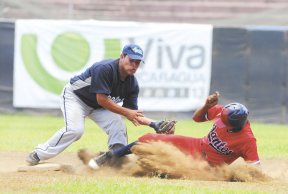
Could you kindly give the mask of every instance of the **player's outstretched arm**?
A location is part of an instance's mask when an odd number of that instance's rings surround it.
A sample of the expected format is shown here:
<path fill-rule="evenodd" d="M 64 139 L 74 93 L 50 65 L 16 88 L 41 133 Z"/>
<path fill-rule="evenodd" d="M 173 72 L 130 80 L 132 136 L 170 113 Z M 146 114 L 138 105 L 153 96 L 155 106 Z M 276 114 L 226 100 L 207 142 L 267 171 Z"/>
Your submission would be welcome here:
<path fill-rule="evenodd" d="M 104 108 L 110 111 L 121 115 L 126 117 L 129 120 L 136 126 L 140 125 L 142 123 L 139 123 L 138 118 L 139 117 L 144 117 L 142 111 L 138 110 L 134 110 L 127 108 L 121 106 L 115 103 L 105 94 L 96 94 L 96 98 L 98 103 Z"/>
<path fill-rule="evenodd" d="M 221 94 L 217 91 L 212 94 L 208 96 L 203 106 L 196 110 L 192 117 L 192 119 L 196 122 L 202 122 L 206 121 L 206 117 L 205 117 L 208 110 L 212 107 L 218 104 L 218 100 L 220 95 Z"/>
<path fill-rule="evenodd" d="M 101 106 L 110 111 L 121 115 L 126 117 L 129 120 L 136 126 L 142 125 L 146 125 L 152 127 L 157 133 L 161 133 L 170 134 L 174 133 L 176 121 L 153 121 L 152 119 L 145 117 L 142 111 L 140 110 L 134 110 L 120 106 L 112 101 L 107 95 L 103 94 L 96 94 L 96 97 L 97 101 Z"/>
<path fill-rule="evenodd" d="M 142 124 L 143 125 L 147 125 L 155 130 L 156 133 L 163 134 L 174 134 L 175 130 L 176 121 L 174 120 L 165 120 L 155 121 L 149 118 L 145 117 L 138 117 L 138 122 Z"/>

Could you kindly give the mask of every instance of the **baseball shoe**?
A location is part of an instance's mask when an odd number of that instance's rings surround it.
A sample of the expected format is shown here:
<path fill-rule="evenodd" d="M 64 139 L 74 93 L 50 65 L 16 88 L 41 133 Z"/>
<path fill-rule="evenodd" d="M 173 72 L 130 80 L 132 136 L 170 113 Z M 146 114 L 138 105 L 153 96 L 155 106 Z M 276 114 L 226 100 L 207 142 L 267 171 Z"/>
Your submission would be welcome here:
<path fill-rule="evenodd" d="M 40 160 L 36 152 L 34 151 L 32 152 L 26 157 L 26 161 L 29 165 L 33 166 L 38 164 L 40 161 Z"/>
<path fill-rule="evenodd" d="M 88 164 L 89 167 L 95 170 L 99 169 L 102 166 L 106 164 L 111 160 L 112 156 L 112 152 L 111 151 L 107 151 L 109 152 L 106 152 L 94 158 L 90 159 L 89 163 Z"/>

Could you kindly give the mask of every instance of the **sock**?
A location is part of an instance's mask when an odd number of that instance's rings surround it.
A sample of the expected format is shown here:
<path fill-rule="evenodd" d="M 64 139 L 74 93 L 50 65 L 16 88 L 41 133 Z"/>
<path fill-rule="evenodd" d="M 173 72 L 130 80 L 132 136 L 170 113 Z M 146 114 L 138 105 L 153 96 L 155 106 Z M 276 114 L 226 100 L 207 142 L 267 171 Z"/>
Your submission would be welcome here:
<path fill-rule="evenodd" d="M 112 155 L 114 156 L 121 157 L 132 153 L 130 149 L 139 141 L 135 141 L 135 142 L 129 144 L 125 146 L 124 146 L 112 151 Z"/>

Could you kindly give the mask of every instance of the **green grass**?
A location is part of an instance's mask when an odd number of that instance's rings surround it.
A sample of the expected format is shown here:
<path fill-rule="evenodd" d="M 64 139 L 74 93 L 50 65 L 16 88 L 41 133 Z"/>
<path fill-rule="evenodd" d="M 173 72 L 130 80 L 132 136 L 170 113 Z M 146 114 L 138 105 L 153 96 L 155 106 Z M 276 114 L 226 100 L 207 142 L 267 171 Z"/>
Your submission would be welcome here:
<path fill-rule="evenodd" d="M 64 126 L 63 117 L 45 116 L 10 115 L 0 115 L 0 151 L 31 151 L 38 143 L 43 143 L 55 133 L 59 129 Z M 288 125 L 276 125 L 268 124 L 252 123 L 252 126 L 254 134 L 257 139 L 258 151 L 261 158 L 288 158 Z M 96 151 L 105 150 L 107 149 L 107 135 L 95 124 L 90 119 L 86 119 L 84 136 L 76 142 L 66 149 L 65 152 L 75 152 L 81 148 L 88 148 Z M 211 122 L 203 123 L 196 123 L 189 120 L 182 120 L 177 122 L 176 134 L 198 137 L 202 137 L 208 133 L 211 127 Z M 133 126 L 130 121 L 126 121 L 127 125 L 129 142 L 135 141 L 139 137 L 144 134 L 150 132 L 154 132 L 151 128 L 143 126 L 137 127 Z"/>
<path fill-rule="evenodd" d="M 219 182 L 212 182 L 210 183 L 198 181 L 193 182 L 185 180 L 177 181 L 179 180 L 172 180 L 153 178 L 141 178 L 141 179 L 125 177 L 120 179 L 119 178 L 109 178 L 105 177 L 100 179 L 90 178 L 78 179 L 71 181 L 62 183 L 49 184 L 45 186 L 36 187 L 32 190 L 37 191 L 41 191 L 61 193 L 64 189 L 68 193 L 82 193 L 89 194 L 95 193 L 132 194 L 138 193 L 157 194 L 170 194 L 179 193 L 183 194 L 200 193 L 211 193 L 215 194 L 230 193 L 237 194 L 266 193 L 260 190 L 251 192 L 250 187 L 256 185 L 251 185 L 246 189 L 239 190 L 239 185 L 235 184 L 228 183 L 228 188 L 222 188 L 218 186 Z"/>
<path fill-rule="evenodd" d="M 254 182 L 242 183 L 207 181 L 177 180 L 171 180 L 156 178 L 114 177 L 89 176 L 88 174 L 81 175 L 66 174 L 58 176 L 47 177 L 46 181 L 35 184 L 27 185 L 23 188 L 15 188 L 11 190 L 7 187 L 0 188 L 0 193 L 84 193 L 107 193 L 120 194 L 124 193 L 128 194 L 141 193 L 155 193 L 153 194 L 163 193 L 167 194 L 172 193 L 216 193 L 214 194 L 227 193 L 239 194 L 246 193 L 284 193 L 287 189 L 287 182 L 273 183 L 260 183 Z M 32 116 L 15 114 L 17 115 L 0 115 L 0 151 L 30 152 L 38 143 L 43 143 L 55 133 L 59 129 L 63 126 L 63 118 L 51 116 Z M 252 123 L 252 127 L 257 140 L 259 154 L 261 158 L 265 158 L 288 159 L 288 125 L 275 125 L 256 123 Z M 97 151 L 103 150 L 107 150 L 107 135 L 100 129 L 91 120 L 87 119 L 85 125 L 85 132 L 81 139 L 70 146 L 63 152 L 76 152 L 81 148 L 86 148 Z M 177 122 L 176 134 L 201 137 L 207 134 L 210 130 L 212 123 L 195 123 L 190 120 L 182 120 Z M 153 130 L 146 126 L 135 127 L 128 121 L 126 121 L 128 129 L 129 142 L 135 141 L 140 136 Z M 17 181 L 21 182 L 21 178 L 13 178 Z"/>

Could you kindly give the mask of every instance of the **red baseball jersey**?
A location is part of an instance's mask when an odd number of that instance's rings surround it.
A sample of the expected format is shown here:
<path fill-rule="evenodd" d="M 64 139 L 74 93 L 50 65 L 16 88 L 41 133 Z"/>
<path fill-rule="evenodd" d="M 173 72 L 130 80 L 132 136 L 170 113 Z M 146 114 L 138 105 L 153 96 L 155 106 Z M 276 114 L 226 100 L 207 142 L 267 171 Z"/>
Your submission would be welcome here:
<path fill-rule="evenodd" d="M 259 161 L 257 149 L 256 140 L 250 127 L 250 123 L 248 120 L 243 127 L 241 131 L 233 133 L 234 132 L 230 132 L 231 128 L 227 126 L 222 122 L 220 117 L 223 106 L 217 105 L 208 110 L 208 112 L 206 116 L 207 120 L 215 120 L 212 128 L 208 135 L 203 138 L 203 149 L 206 154 L 206 158 L 208 162 L 214 165 L 225 163 L 229 164 L 236 160 L 237 158 L 242 157 L 246 161 L 250 161 L 255 162 Z"/>
<path fill-rule="evenodd" d="M 212 166 L 224 164 L 222 163 L 230 164 L 238 158 L 241 157 L 246 161 L 257 162 L 259 161 L 257 150 L 256 140 L 251 130 L 249 121 L 247 121 L 241 131 L 234 133 L 228 131 L 232 128 L 227 126 L 221 121 L 220 116 L 223 106 L 217 105 L 208 110 L 206 117 L 207 120 L 213 120 L 215 121 L 211 130 L 208 135 L 202 138 L 196 138 L 177 135 L 151 134 L 147 134 L 139 138 L 139 142 L 157 141 L 161 141 L 170 143 L 174 145 L 184 152 L 191 155 L 195 157 L 200 156 L 207 160 Z"/>

